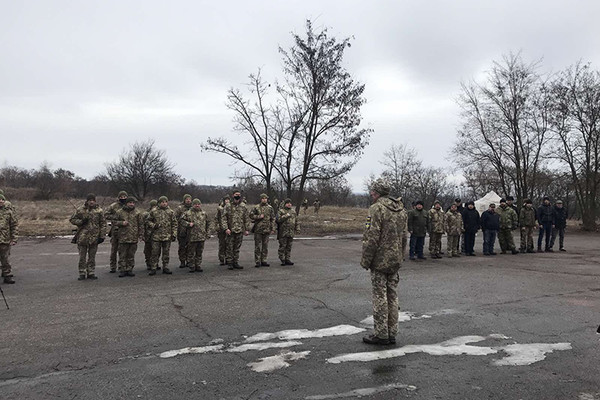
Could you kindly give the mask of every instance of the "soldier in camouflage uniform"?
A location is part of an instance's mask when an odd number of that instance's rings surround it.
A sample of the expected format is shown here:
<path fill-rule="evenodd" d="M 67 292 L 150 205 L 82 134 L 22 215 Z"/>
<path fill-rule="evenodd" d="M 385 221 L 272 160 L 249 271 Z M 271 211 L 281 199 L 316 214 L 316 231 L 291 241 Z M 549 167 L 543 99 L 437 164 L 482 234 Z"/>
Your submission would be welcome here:
<path fill-rule="evenodd" d="M 292 207 L 292 203 L 291 199 L 287 198 L 283 202 L 284 206 L 278 212 L 278 217 L 277 221 L 278 227 L 278 235 L 277 235 L 279 243 L 278 255 L 282 265 L 295 265 L 290 259 L 293 240 L 295 234 L 299 232 L 299 226 L 296 212 Z"/>
<path fill-rule="evenodd" d="M 500 217 L 500 229 L 498 234 L 498 238 L 502 254 L 506 254 L 507 249 L 514 254 L 518 254 L 514 242 L 512 231 L 518 227 L 518 218 L 516 212 L 507 204 L 505 199 L 500 199 L 500 206 L 497 211 Z"/>
<path fill-rule="evenodd" d="M 1 195 L 5 196 L 5 200 L 4 205 L 6 208 L 11 210 L 16 213 L 16 211 L 14 207 L 11 202 L 7 199 L 5 194 L 3 190 L 1 188 L 0 190 L 0 195 Z"/>
<path fill-rule="evenodd" d="M 132 277 L 136 275 L 133 272 L 135 256 L 139 239 L 144 240 L 145 221 L 143 215 L 135 207 L 137 200 L 132 197 L 126 199 L 126 204 L 121 210 L 117 211 L 115 220 L 113 222 L 118 226 L 119 232 L 119 277 Z"/>
<path fill-rule="evenodd" d="M 382 345 L 395 344 L 398 327 L 398 299 L 397 290 L 399 279 L 398 272 L 402 262 L 401 245 L 401 233 L 399 220 L 401 208 L 395 199 L 388 197 L 390 190 L 389 185 L 381 179 L 376 179 L 370 189 L 370 195 L 374 202 L 370 208 L 363 236 L 361 266 L 370 271 L 372 288 L 374 327 L 374 333 L 363 338 L 364 343 Z"/>
<path fill-rule="evenodd" d="M 319 199 L 316 199 L 313 204 L 314 208 L 314 213 L 317 214 L 318 214 L 321 207 L 321 203 L 320 203 Z"/>
<path fill-rule="evenodd" d="M 185 194 L 183 197 L 183 202 L 176 208 L 175 212 L 175 216 L 178 223 L 178 230 L 177 234 L 178 246 L 178 257 L 180 261 L 180 265 L 179 268 L 183 268 L 187 267 L 187 244 L 188 242 L 186 229 L 182 227 L 183 225 L 179 223 L 182 216 L 185 212 L 191 209 L 192 205 L 192 196 L 189 194 Z"/>
<path fill-rule="evenodd" d="M 186 230 L 188 243 L 187 250 L 187 263 L 190 273 L 199 272 L 203 272 L 201 266 L 205 241 L 209 238 L 209 221 L 207 215 L 201 208 L 201 202 L 198 198 L 192 200 L 192 208 L 184 213 L 180 220 L 180 227 Z"/>
<path fill-rule="evenodd" d="M 445 215 L 439 200 L 435 200 L 433 208 L 429 210 L 429 219 L 430 227 L 429 231 L 430 235 L 429 246 L 430 257 L 433 259 L 437 259 L 441 258 L 441 240 L 444 233 L 445 227 Z"/>
<path fill-rule="evenodd" d="M 306 211 L 307 213 L 309 203 L 307 198 L 305 198 L 302 202 L 302 207 L 304 210 L 304 214 L 306 214 Z"/>
<path fill-rule="evenodd" d="M 243 240 L 243 236 L 249 235 L 249 224 L 248 211 L 246 206 L 242 201 L 241 191 L 235 190 L 233 193 L 233 201 L 225 207 L 223 217 L 223 223 L 222 227 L 228 237 L 228 241 L 226 254 L 226 258 L 230 261 L 229 265 L 229 269 L 244 269 L 239 263 L 239 253 Z"/>
<path fill-rule="evenodd" d="M 461 234 L 464 232 L 464 225 L 462 215 L 458 211 L 457 204 L 452 204 L 450 210 L 446 213 L 445 220 L 445 230 L 447 234 L 447 247 L 448 257 L 460 257 L 457 244 L 460 239 Z"/>
<path fill-rule="evenodd" d="M 111 238 L 110 267 L 110 272 L 115 273 L 117 269 L 118 242 L 118 228 L 112 222 L 115 218 L 116 212 L 121 209 L 125 205 L 128 194 L 124 191 L 120 191 L 118 194 L 118 201 L 114 202 L 106 209 L 105 214 L 105 219 L 112 224 L 108 234 Z"/>
<path fill-rule="evenodd" d="M 97 279 L 95 272 L 95 260 L 98 244 L 104 241 L 107 226 L 103 211 L 96 203 L 96 198 L 94 194 L 89 194 L 83 207 L 77 209 L 75 213 L 70 219 L 70 223 L 77 226 L 76 240 L 79 253 L 79 261 L 78 266 L 79 276 L 78 280 L 92 279 L 93 280 Z"/>
<path fill-rule="evenodd" d="M 269 235 L 275 232 L 275 212 L 272 206 L 268 204 L 268 195 L 264 193 L 260 195 L 260 203 L 252 209 L 249 215 L 250 219 L 254 224 L 252 230 L 254 234 L 255 249 L 254 253 L 255 263 L 255 267 L 268 266 L 271 264 L 267 263 L 268 251 Z"/>
<path fill-rule="evenodd" d="M 147 221 L 150 213 L 156 206 L 157 208 L 158 201 L 154 199 L 149 202 L 149 208 L 145 211 L 142 214 L 144 221 L 144 252 L 145 262 L 147 270 L 151 270 L 152 246 L 152 238 L 153 230 L 147 226 Z"/>
<path fill-rule="evenodd" d="M 226 206 L 230 203 L 230 199 L 229 195 L 223 196 L 223 198 L 217 209 L 215 220 L 215 227 L 218 239 L 218 257 L 221 265 L 225 265 L 230 263 L 230 260 L 226 259 L 226 255 L 227 245 L 229 237 L 223 227 L 225 222 L 223 217 Z"/>
<path fill-rule="evenodd" d="M 408 213 L 403 204 L 402 197 L 396 199 L 400 208 L 398 223 L 399 221 L 399 231 L 401 235 L 401 242 L 402 260 L 405 260 L 406 251 L 408 242 Z"/>
<path fill-rule="evenodd" d="M 162 274 L 173 274 L 168 267 L 169 261 L 169 254 L 171 242 L 176 240 L 177 232 L 177 223 L 174 212 L 168 205 L 168 198 L 162 195 L 158 200 L 159 206 L 150 212 L 147 221 L 147 225 L 152 231 L 152 258 L 151 269 L 148 275 L 155 275 L 158 268 L 159 258 L 162 252 Z"/>
<path fill-rule="evenodd" d="M 16 213 L 6 205 L 7 201 L 3 193 L 0 197 L 0 261 L 2 272 L 3 282 L 9 284 L 14 284 L 13 276 L 11 272 L 11 266 L 9 262 L 10 246 L 16 245 L 18 238 L 18 221 Z"/>
<path fill-rule="evenodd" d="M 519 214 L 519 224 L 521 232 L 520 239 L 520 253 L 534 253 L 533 232 L 537 226 L 536 217 L 536 211 L 533 207 L 533 203 L 530 199 L 526 199 L 524 206 L 521 210 Z"/>

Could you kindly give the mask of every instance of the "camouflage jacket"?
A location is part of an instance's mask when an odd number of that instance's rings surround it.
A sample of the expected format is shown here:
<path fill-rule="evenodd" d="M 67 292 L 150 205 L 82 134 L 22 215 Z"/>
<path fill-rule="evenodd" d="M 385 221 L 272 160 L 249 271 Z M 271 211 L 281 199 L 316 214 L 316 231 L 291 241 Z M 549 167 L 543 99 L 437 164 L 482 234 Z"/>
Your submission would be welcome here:
<path fill-rule="evenodd" d="M 15 212 L 11 208 L 7 207 L 5 202 L 5 206 L 0 207 L 0 244 L 9 244 L 18 240 L 18 220 Z"/>
<path fill-rule="evenodd" d="M 299 226 L 297 218 L 297 214 L 293 208 L 289 209 L 283 207 L 278 212 L 278 238 L 286 237 L 293 238 L 295 234 L 299 232 Z"/>
<path fill-rule="evenodd" d="M 453 235 L 457 236 L 461 235 L 464 231 L 464 225 L 462 215 L 458 210 L 456 211 L 447 211 L 445 218 L 445 230 L 448 235 Z"/>
<path fill-rule="evenodd" d="M 109 232 L 109 236 L 118 238 L 118 228 L 113 222 L 116 218 L 116 213 L 124 206 L 118 201 L 112 203 L 105 211 L 104 216 L 106 221 L 112 223 Z"/>
<path fill-rule="evenodd" d="M 232 202 L 226 206 L 223 213 L 222 222 L 222 226 L 223 230 L 230 229 L 232 233 L 242 233 L 245 231 L 249 231 L 249 226 L 248 211 L 246 205 L 243 203 L 236 204 Z"/>
<path fill-rule="evenodd" d="M 399 202 L 400 211 L 399 214 L 398 219 L 399 229 L 399 233 L 404 236 L 408 236 L 408 213 L 404 207 L 402 202 L 400 200 Z"/>
<path fill-rule="evenodd" d="M 250 220 L 254 222 L 253 232 L 260 234 L 269 234 L 273 231 L 275 231 L 275 212 L 272 206 L 268 204 L 265 205 L 259 204 L 252 208 L 252 210 L 249 215 Z M 260 218 L 261 213 L 265 218 Z"/>
<path fill-rule="evenodd" d="M 193 242 L 206 241 L 209 237 L 209 221 L 206 213 L 202 210 L 197 210 L 192 207 L 191 209 L 183 213 L 180 220 L 180 228 L 183 229 L 186 234 L 188 241 Z M 193 223 L 193 227 L 189 227 L 189 223 Z"/>
<path fill-rule="evenodd" d="M 389 274 L 396 273 L 400 267 L 402 259 L 401 242 L 401 234 L 398 220 L 400 216 L 400 210 L 399 203 L 394 199 L 386 197 L 380 197 L 369 209 L 369 215 L 368 215 L 362 242 L 362 251 L 361 266 L 366 269 L 370 269 Z"/>
<path fill-rule="evenodd" d="M 433 233 L 444 233 L 446 229 L 446 224 L 445 220 L 447 215 L 441 208 L 437 210 L 433 208 L 429 210 L 430 231 L 428 232 Z"/>
<path fill-rule="evenodd" d="M 139 239 L 144 239 L 145 222 L 142 213 L 135 208 L 131 209 L 123 208 L 115 213 L 116 219 L 112 222 L 118 226 L 119 234 L 119 243 L 137 243 Z M 126 221 L 128 225 L 122 225 Z"/>
<path fill-rule="evenodd" d="M 153 207 L 141 213 L 144 221 L 144 239 L 147 243 L 148 242 L 152 240 L 153 233 L 153 229 L 150 228 L 148 219 L 151 211 L 157 208 L 158 207 Z"/>
<path fill-rule="evenodd" d="M 499 215 L 500 219 L 500 229 L 510 229 L 510 230 L 518 228 L 518 220 L 516 212 L 512 208 L 508 206 L 503 207 L 501 206 L 496 209 L 496 211 Z"/>
<path fill-rule="evenodd" d="M 225 205 L 221 204 L 217 207 L 217 211 L 216 213 L 214 222 L 215 230 L 218 232 L 222 232 L 224 231 L 223 227 L 224 221 L 223 214 L 224 216 Z"/>
<path fill-rule="evenodd" d="M 147 219 L 147 225 L 152 231 L 152 241 L 167 241 L 172 240 L 176 237 L 177 231 L 177 223 L 174 211 L 168 206 L 165 208 L 157 207 L 151 211 Z"/>
<path fill-rule="evenodd" d="M 100 207 L 96 206 L 90 209 L 87 205 L 77 209 L 74 215 L 70 219 L 70 223 L 78 227 L 77 244 L 88 245 L 96 244 L 99 238 L 103 238 L 106 234 L 107 226 L 103 211 Z"/>
<path fill-rule="evenodd" d="M 536 219 L 536 210 L 532 207 L 530 207 L 524 206 L 521 210 L 519 217 L 519 225 L 522 227 L 535 227 L 537 226 Z"/>
<path fill-rule="evenodd" d="M 178 227 L 177 232 L 178 237 L 184 237 L 187 235 L 186 228 L 184 228 L 180 222 L 181 219 L 184 213 L 190 210 L 192 206 L 191 203 L 188 205 L 184 204 L 186 203 L 182 203 L 176 208 L 175 213 L 175 217 L 178 223 Z"/>

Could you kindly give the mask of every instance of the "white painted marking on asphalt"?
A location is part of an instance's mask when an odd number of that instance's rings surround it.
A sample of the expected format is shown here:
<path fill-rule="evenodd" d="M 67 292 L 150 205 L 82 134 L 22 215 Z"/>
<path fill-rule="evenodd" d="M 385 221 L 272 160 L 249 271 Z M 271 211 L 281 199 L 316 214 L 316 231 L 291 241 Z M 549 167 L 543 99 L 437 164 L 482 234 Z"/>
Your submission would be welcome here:
<path fill-rule="evenodd" d="M 285 340 L 289 340 L 313 338 L 320 338 L 333 336 L 352 335 L 365 331 L 365 329 L 349 325 L 340 325 L 321 329 L 311 330 L 305 329 L 287 330 L 271 333 L 259 333 L 245 339 L 245 342 L 250 343 L 274 339 Z"/>
<path fill-rule="evenodd" d="M 270 342 L 256 343 L 244 344 L 230 348 L 225 351 L 235 353 L 244 352 L 252 350 L 260 351 L 273 348 L 284 348 L 302 345 L 302 342 L 294 341 L 288 341 L 284 342 Z"/>
<path fill-rule="evenodd" d="M 547 354 L 559 350 L 572 350 L 571 343 L 565 343 L 546 344 L 542 343 L 517 344 L 495 347 L 488 347 L 472 346 L 468 343 L 474 343 L 489 339 L 508 339 L 507 335 L 493 334 L 487 337 L 477 336 L 463 336 L 451 339 L 440 343 L 427 345 L 407 345 L 399 348 L 379 351 L 344 354 L 327 359 L 327 362 L 336 364 L 351 361 L 369 362 L 370 361 L 401 357 L 406 355 L 420 352 L 432 355 L 472 355 L 476 356 L 494 354 L 504 350 L 509 356 L 494 361 L 493 365 L 501 366 L 508 365 L 529 365 L 545 359 Z"/>
<path fill-rule="evenodd" d="M 324 236 L 322 237 L 297 237 L 293 239 L 295 240 L 335 240 L 338 238 L 334 236 Z"/>
<path fill-rule="evenodd" d="M 50 255 L 64 256 L 79 255 L 79 253 L 77 252 L 61 252 L 57 253 L 53 253 L 55 254 L 49 253 L 40 253 L 41 256 L 52 256 Z M 108 254 L 107 250 L 102 252 L 98 252 L 96 253 L 97 255 L 104 254 Z"/>
<path fill-rule="evenodd" d="M 258 359 L 261 361 L 254 362 L 246 365 L 250 367 L 256 372 L 270 372 L 275 370 L 289 367 L 290 365 L 289 361 L 294 361 L 306 358 L 310 353 L 310 351 L 306 351 L 302 352 L 285 352 L 278 355 L 262 358 Z"/>
<path fill-rule="evenodd" d="M 201 354 L 213 352 L 220 352 L 224 347 L 224 345 L 216 345 L 212 346 L 192 347 L 187 347 L 182 349 L 167 351 L 159 354 L 159 358 L 170 358 L 186 354 Z"/>
<path fill-rule="evenodd" d="M 323 400 L 356 397 L 371 396 L 377 394 L 386 392 L 398 389 L 405 389 L 408 391 L 413 391 L 418 390 L 416 386 L 398 383 L 390 384 L 378 387 L 356 389 L 348 392 L 331 394 L 329 395 L 318 395 L 305 397 L 305 400 Z"/>
<path fill-rule="evenodd" d="M 573 349 L 570 343 L 533 343 L 531 344 L 513 344 L 498 348 L 509 354 L 509 356 L 498 360 L 493 361 L 493 365 L 503 366 L 506 365 L 529 365 L 544 360 L 547 354 L 551 353 L 556 350 L 561 351 Z"/>
<path fill-rule="evenodd" d="M 480 347 L 467 345 L 470 343 L 479 342 L 487 339 L 486 337 L 478 336 L 462 336 L 450 340 L 435 344 L 425 345 L 408 345 L 398 348 L 388 350 L 345 354 L 327 359 L 327 362 L 337 364 L 342 362 L 355 361 L 365 362 L 400 357 L 409 354 L 417 353 L 421 352 L 433 355 L 487 355 L 496 353 L 497 350 L 487 347 Z"/>
<path fill-rule="evenodd" d="M 594 393 L 596 394 L 590 393 L 580 393 L 578 397 L 578 400 L 600 400 L 600 393 Z"/>
<path fill-rule="evenodd" d="M 403 312 L 399 312 L 398 318 L 399 322 L 406 322 L 412 320 L 429 319 L 433 317 L 425 314 L 421 315 L 418 315 L 412 312 L 405 311 Z M 374 327 L 374 320 L 372 315 L 359 322 L 360 324 L 368 327 Z"/>

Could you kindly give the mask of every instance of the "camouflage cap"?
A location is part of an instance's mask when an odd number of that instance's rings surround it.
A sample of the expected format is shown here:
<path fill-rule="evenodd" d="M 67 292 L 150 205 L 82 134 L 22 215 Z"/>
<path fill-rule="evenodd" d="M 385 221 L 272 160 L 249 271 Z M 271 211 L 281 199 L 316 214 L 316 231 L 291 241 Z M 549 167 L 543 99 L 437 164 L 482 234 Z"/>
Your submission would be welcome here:
<path fill-rule="evenodd" d="M 290 203 L 291 205 L 292 201 L 290 198 L 285 198 L 283 202 L 285 204 Z"/>
<path fill-rule="evenodd" d="M 168 198 L 165 196 L 161 196 L 160 198 L 159 196 L 158 203 L 167 202 L 168 202 Z"/>
<path fill-rule="evenodd" d="M 433 204 L 435 205 L 436 204 L 440 204 L 441 206 L 441 201 L 436 199 Z"/>
<path fill-rule="evenodd" d="M 197 205 L 201 204 L 201 202 L 198 198 L 194 198 L 192 202 L 192 205 L 196 205 L 199 204 Z"/>
<path fill-rule="evenodd" d="M 0 191 L 0 195 L 4 195 L 4 192 L 1 188 Z"/>
<path fill-rule="evenodd" d="M 126 191 L 120 191 L 118 194 L 119 199 L 121 197 L 127 197 L 128 195 Z"/>
<path fill-rule="evenodd" d="M 86 197 L 86 201 L 94 200 L 95 202 L 96 198 L 96 195 L 92 193 L 89 193 Z"/>
<path fill-rule="evenodd" d="M 223 196 L 222 200 L 224 201 L 225 200 L 230 200 L 230 195 L 226 194 L 228 195 Z"/>
<path fill-rule="evenodd" d="M 6 200 L 5 196 L 2 194 L 0 194 L 0 200 Z"/>
<path fill-rule="evenodd" d="M 192 199 L 192 195 L 188 194 L 184 194 L 183 199 L 184 202 L 187 198 Z"/>
<path fill-rule="evenodd" d="M 375 192 L 380 194 L 382 196 L 388 195 L 390 192 L 390 184 L 381 178 L 378 178 L 373 182 L 371 186 L 371 190 Z"/>
<path fill-rule="evenodd" d="M 135 198 L 136 197 L 130 196 L 126 199 L 126 203 L 134 202 L 135 204 L 137 201 L 137 199 Z"/>
<path fill-rule="evenodd" d="M 153 207 L 157 206 L 158 202 L 156 199 L 152 199 L 154 200 L 151 200 L 149 204 L 151 206 L 149 207 Z"/>
<path fill-rule="evenodd" d="M 261 199 L 265 198 L 268 199 L 269 197 L 267 194 L 263 193 L 261 195 L 260 193 L 260 197 Z"/>

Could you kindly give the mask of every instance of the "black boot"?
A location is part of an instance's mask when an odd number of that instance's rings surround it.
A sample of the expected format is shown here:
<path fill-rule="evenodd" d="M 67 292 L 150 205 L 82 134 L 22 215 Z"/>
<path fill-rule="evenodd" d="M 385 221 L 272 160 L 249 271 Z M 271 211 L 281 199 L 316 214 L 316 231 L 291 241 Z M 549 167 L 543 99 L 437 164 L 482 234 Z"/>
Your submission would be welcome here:
<path fill-rule="evenodd" d="M 261 266 L 269 267 L 270 265 L 269 263 L 265 262 L 261 262 L 261 264 L 260 262 Z"/>
<path fill-rule="evenodd" d="M 165 267 L 163 267 L 162 272 L 164 274 L 170 274 L 168 275 L 172 274 L 172 273 L 169 268 Z"/>
<path fill-rule="evenodd" d="M 187 263 L 185 262 L 181 262 L 181 263 L 179 267 L 180 268 L 185 268 L 187 267 Z"/>
<path fill-rule="evenodd" d="M 125 277 L 127 276 L 127 272 L 125 271 L 121 271 L 118 276 L 120 277 L 118 278 Z"/>
<path fill-rule="evenodd" d="M 78 280 L 81 281 L 85 280 L 86 278 L 86 276 L 84 275 L 79 275 Z"/>
<path fill-rule="evenodd" d="M 87 278 L 87 279 L 96 280 L 99 278 L 94 274 L 89 274 Z"/>
<path fill-rule="evenodd" d="M 151 276 L 157 275 L 156 274 L 156 270 L 151 270 L 148 275 Z"/>
<path fill-rule="evenodd" d="M 294 265 L 294 264 L 293 262 L 289 260 L 285 260 L 285 265 Z"/>
<path fill-rule="evenodd" d="M 374 335 L 371 335 L 363 337 L 363 342 L 368 344 L 381 345 L 389 345 L 390 343 L 389 339 L 388 338 L 384 339 L 378 337 Z"/>
<path fill-rule="evenodd" d="M 261 263 L 259 262 L 255 264 L 255 268 L 260 268 L 261 267 Z"/>
<path fill-rule="evenodd" d="M 15 284 L 15 282 L 12 277 L 8 276 L 4 277 L 4 278 L 3 282 L 7 284 Z"/>
<path fill-rule="evenodd" d="M 132 271 L 128 271 L 126 272 L 127 276 L 132 277 L 136 276 L 135 275 Z"/>

